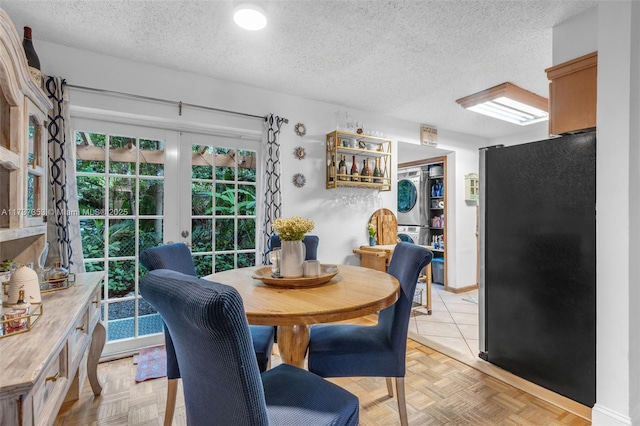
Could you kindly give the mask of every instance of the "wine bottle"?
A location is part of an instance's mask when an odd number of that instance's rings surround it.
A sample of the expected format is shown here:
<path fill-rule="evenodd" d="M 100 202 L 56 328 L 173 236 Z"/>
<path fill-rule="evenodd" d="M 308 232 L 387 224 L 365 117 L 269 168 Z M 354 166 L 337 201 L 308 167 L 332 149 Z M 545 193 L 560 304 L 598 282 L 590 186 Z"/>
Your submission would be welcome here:
<path fill-rule="evenodd" d="M 338 167 L 338 173 L 343 176 L 338 176 L 338 179 L 343 181 L 347 179 L 344 175 L 348 174 L 347 173 L 347 169 L 345 159 L 345 155 L 343 154 L 342 153 L 341 158 Z"/>
<path fill-rule="evenodd" d="M 335 154 L 332 154 L 331 159 L 331 163 L 329 169 L 329 181 L 332 182 L 335 180 L 336 170 L 335 158 Z"/>
<path fill-rule="evenodd" d="M 32 77 L 41 88 L 41 73 L 40 62 L 32 43 L 32 33 L 31 28 L 25 26 L 24 29 L 23 48 L 25 52 L 26 57 L 30 72 Z"/>
<path fill-rule="evenodd" d="M 31 305 L 30 303 L 25 301 L 25 291 L 23 290 L 19 290 L 19 294 L 17 302 L 14 306 L 14 309 L 24 309 L 26 312 L 26 314 L 29 314 L 30 309 Z"/>
<path fill-rule="evenodd" d="M 359 173 L 357 164 L 356 159 L 354 154 L 352 157 L 351 177 L 351 180 L 354 181 L 359 181 Z"/>
<path fill-rule="evenodd" d="M 376 158 L 375 160 L 375 164 L 373 172 L 374 180 L 375 183 L 380 183 L 384 182 L 380 178 L 382 177 L 382 173 L 379 166 L 380 158 Z"/>
<path fill-rule="evenodd" d="M 368 177 L 371 176 L 371 170 L 368 163 L 369 159 L 365 158 L 363 161 L 363 165 L 361 175 L 361 182 L 371 182 L 371 179 Z"/>

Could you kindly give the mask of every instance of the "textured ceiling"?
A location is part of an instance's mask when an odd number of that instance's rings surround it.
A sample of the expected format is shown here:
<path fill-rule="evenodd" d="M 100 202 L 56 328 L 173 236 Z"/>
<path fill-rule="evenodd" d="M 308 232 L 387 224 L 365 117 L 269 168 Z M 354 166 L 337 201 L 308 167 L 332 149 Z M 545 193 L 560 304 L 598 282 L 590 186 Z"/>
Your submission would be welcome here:
<path fill-rule="evenodd" d="M 0 7 L 4 8 L 17 26 L 28 25 L 33 28 L 36 48 L 38 39 L 82 49 L 235 82 L 436 126 L 440 128 L 491 138 L 519 132 L 521 127 L 466 111 L 455 103 L 456 99 L 507 81 L 547 97 L 548 85 L 544 69 L 552 65 L 552 27 L 596 5 L 596 1 L 317 1 L 272 0 L 262 3 L 268 13 L 269 25 L 259 33 L 242 30 L 233 23 L 232 13 L 235 3 L 230 1 L 66 1 L 0 0 Z"/>

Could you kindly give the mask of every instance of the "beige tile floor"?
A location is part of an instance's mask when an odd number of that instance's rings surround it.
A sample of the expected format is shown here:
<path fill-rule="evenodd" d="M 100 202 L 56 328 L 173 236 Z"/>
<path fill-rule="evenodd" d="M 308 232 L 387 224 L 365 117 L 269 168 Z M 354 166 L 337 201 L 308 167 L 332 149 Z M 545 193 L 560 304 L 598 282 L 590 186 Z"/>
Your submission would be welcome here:
<path fill-rule="evenodd" d="M 432 284 L 432 314 L 427 316 L 425 307 L 416 307 L 410 320 L 409 327 L 409 337 L 437 350 L 446 350 L 447 353 L 454 352 L 461 358 L 467 358 L 471 360 L 476 360 L 479 352 L 478 337 L 478 304 L 465 300 L 473 298 L 477 301 L 479 292 L 475 290 L 463 293 L 446 292 L 441 284 Z"/>

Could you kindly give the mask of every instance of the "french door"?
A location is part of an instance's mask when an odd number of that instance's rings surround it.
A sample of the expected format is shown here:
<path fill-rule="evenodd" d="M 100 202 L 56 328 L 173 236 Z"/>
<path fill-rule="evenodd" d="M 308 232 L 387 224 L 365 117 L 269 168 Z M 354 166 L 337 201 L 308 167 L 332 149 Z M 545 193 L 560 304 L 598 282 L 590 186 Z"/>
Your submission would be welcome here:
<path fill-rule="evenodd" d="M 191 247 L 198 276 L 204 276 L 217 271 L 256 264 L 256 165 L 260 142 L 88 119 L 76 118 L 72 122 L 76 146 L 76 170 L 79 199 L 79 214 L 85 269 L 89 271 L 104 271 L 102 320 L 107 330 L 107 342 L 103 355 L 122 353 L 163 342 L 161 319 L 153 307 L 141 297 L 138 287 L 139 279 L 148 272 L 138 262 L 138 255 L 147 248 L 171 242 L 182 242 Z"/>
<path fill-rule="evenodd" d="M 257 171 L 256 167 L 259 145 L 256 141 L 182 132 L 180 136 L 180 177 L 179 184 L 181 197 L 180 234 L 183 242 L 191 244 L 196 271 L 199 276 L 205 276 L 215 272 L 242 267 L 255 265 L 257 260 Z"/>

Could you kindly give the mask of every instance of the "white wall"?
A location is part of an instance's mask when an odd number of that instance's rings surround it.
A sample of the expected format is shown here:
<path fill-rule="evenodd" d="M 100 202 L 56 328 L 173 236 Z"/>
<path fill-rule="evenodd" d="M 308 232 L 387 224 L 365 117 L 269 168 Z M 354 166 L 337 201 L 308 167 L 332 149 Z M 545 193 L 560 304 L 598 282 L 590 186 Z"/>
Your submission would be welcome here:
<path fill-rule="evenodd" d="M 447 230 L 449 240 L 455 242 L 453 249 L 455 254 L 448 262 L 448 286 L 455 288 L 462 288 L 478 284 L 477 270 L 478 266 L 476 223 L 477 225 L 477 201 L 465 201 L 465 180 L 464 176 L 470 173 L 479 173 L 479 147 L 472 150 L 458 150 L 449 156 L 448 182 L 454 182 L 447 195 L 449 205 L 453 204 L 455 208 L 448 217 L 450 221 L 454 219 L 455 225 L 451 231 Z"/>
<path fill-rule="evenodd" d="M 450 223 L 447 227 L 447 240 L 445 244 L 447 251 L 447 286 L 456 289 L 472 286 L 477 284 L 476 272 L 477 268 L 476 213 L 477 202 L 468 202 L 464 201 L 465 187 L 464 175 L 471 173 L 478 173 L 479 163 L 479 148 L 488 145 L 487 139 L 445 130 L 438 129 L 438 148 L 421 146 L 417 133 L 413 139 L 402 139 L 399 145 L 398 163 L 411 162 L 441 156 L 447 156 L 447 180 L 449 184 L 447 190 L 447 217 Z"/>
<path fill-rule="evenodd" d="M 593 425 L 627 425 L 640 423 L 640 342 L 638 305 L 640 298 L 636 283 L 640 277 L 638 262 L 640 229 L 636 223 L 640 210 L 640 184 L 638 139 L 640 135 L 638 122 L 640 81 L 640 4 L 628 1 L 612 2 L 600 2 L 598 7 L 554 28 L 553 33 L 554 46 L 553 51 L 554 65 L 596 50 L 598 55 L 597 158 L 597 213 L 596 236 L 600 243 L 597 252 L 597 285 L 596 404 L 592 413 Z"/>
<path fill-rule="evenodd" d="M 612 247 L 601 247 L 597 253 L 598 286 L 597 291 L 597 402 L 592 414 L 594 425 L 636 424 L 640 422 L 639 374 L 640 354 L 638 350 L 639 328 L 637 311 L 640 300 L 637 284 L 640 277 L 638 261 L 640 231 L 637 224 L 640 199 L 639 189 L 638 128 L 640 71 L 638 67 L 640 40 L 640 6 L 636 1 L 602 2 L 598 8 L 598 95 L 597 128 L 598 145 L 597 156 L 597 237 L 599 241 L 615 241 Z"/>
<path fill-rule="evenodd" d="M 553 66 L 592 52 L 597 50 L 598 36 L 598 8 L 594 7 L 560 24 L 553 28 L 552 38 L 553 42 L 552 51 L 552 56 Z"/>
<path fill-rule="evenodd" d="M 636 425 L 640 424 L 640 311 L 638 307 L 640 303 L 640 288 L 637 284 L 640 280 L 640 265 L 637 261 L 640 257 L 640 221 L 636 220 L 640 217 L 640 143 L 640 85 L 640 5 L 633 3 L 631 7 L 630 22 L 630 47 L 629 51 L 630 59 L 629 110 L 629 130 L 630 152 L 629 158 L 630 182 L 630 209 L 629 213 L 630 221 L 629 227 L 630 243 L 629 251 L 630 267 L 628 310 L 629 309 L 629 398 L 630 403 L 629 414 L 632 424 Z"/>
<path fill-rule="evenodd" d="M 289 119 L 289 124 L 284 125 L 280 138 L 283 176 L 283 216 L 301 215 L 314 220 L 316 227 L 313 232 L 321 237 L 318 256 L 322 262 L 359 264 L 359 258 L 352 253 L 352 249 L 369 243 L 365 227 L 376 208 L 383 207 L 397 212 L 396 187 L 392 185 L 392 191 L 381 193 L 382 206 L 360 205 L 338 206 L 335 200 L 338 190 L 325 190 L 325 134 L 335 128 L 337 111 L 346 107 L 311 101 L 267 90 L 240 85 L 70 48 L 36 39 L 42 67 L 46 74 L 64 77 L 69 84 L 134 94 L 242 112 L 260 116 L 272 112 Z M 259 120 L 241 118 L 194 109 L 184 108 L 182 116 L 178 116 L 176 107 L 98 94 L 71 89 L 71 100 L 77 114 L 93 110 L 108 110 L 113 115 L 153 118 L 159 123 L 169 124 L 185 130 L 191 127 L 225 130 L 227 126 L 233 132 L 241 132 L 254 139 L 262 126 Z M 451 286 L 475 284 L 475 253 L 471 256 L 470 250 L 475 250 L 475 241 L 469 225 L 475 221 L 474 210 L 466 207 L 455 214 L 461 225 L 452 257 L 455 268 L 450 268 Z M 420 123 L 408 122 L 366 112 L 349 109 L 349 114 L 366 125 L 381 130 L 394 141 L 393 154 L 397 155 L 397 140 L 418 144 Z M 453 149 L 460 147 L 474 151 L 482 144 L 480 139 L 440 130 L 441 145 Z M 290 180 L 295 173 L 304 173 L 307 185 L 297 189 Z M 305 123 L 308 133 L 301 139 L 292 129 L 297 122 Z M 307 154 L 305 160 L 298 160 L 292 154 L 295 146 L 304 146 Z M 468 155 L 460 155 L 470 164 L 477 165 L 477 159 L 468 159 Z M 397 163 L 393 162 L 392 177 L 395 182 L 397 174 Z M 459 169 L 468 174 L 472 166 L 465 166 Z"/>

